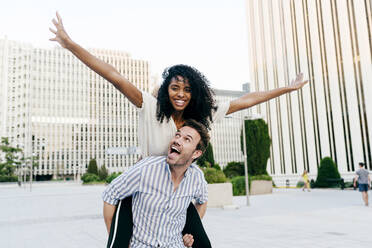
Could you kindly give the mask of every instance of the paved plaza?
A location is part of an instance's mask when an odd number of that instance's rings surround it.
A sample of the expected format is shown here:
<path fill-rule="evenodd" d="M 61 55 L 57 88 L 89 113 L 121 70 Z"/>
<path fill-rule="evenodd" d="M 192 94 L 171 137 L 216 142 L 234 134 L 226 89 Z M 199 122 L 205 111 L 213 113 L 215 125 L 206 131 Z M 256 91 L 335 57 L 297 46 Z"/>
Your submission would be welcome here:
<path fill-rule="evenodd" d="M 372 247 L 372 207 L 363 207 L 360 193 L 352 190 L 314 190 L 310 192 L 303 192 L 297 189 L 277 189 L 270 195 L 251 196 L 251 207 L 245 207 L 245 197 L 234 197 L 234 203 L 241 207 L 236 210 L 228 210 L 208 208 L 206 215 L 203 221 L 214 248 L 235 247 L 274 248 L 279 247 L 356 248 L 363 248 Z M 83 186 L 72 183 L 36 183 L 31 193 L 29 188 L 20 188 L 15 185 L 0 185 L 0 248 L 7 248 L 87 248 L 104 248 L 107 237 L 102 215 L 102 203 L 101 196 L 104 186 Z"/>

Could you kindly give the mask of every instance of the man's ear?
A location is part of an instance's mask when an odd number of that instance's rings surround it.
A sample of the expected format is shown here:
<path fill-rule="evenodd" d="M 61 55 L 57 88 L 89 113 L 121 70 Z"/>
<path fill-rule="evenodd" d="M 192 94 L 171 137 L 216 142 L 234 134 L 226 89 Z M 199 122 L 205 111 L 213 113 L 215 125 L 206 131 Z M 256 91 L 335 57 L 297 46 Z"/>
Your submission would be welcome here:
<path fill-rule="evenodd" d="M 203 153 L 201 150 L 195 150 L 192 156 L 193 161 L 194 160 L 200 157 Z"/>

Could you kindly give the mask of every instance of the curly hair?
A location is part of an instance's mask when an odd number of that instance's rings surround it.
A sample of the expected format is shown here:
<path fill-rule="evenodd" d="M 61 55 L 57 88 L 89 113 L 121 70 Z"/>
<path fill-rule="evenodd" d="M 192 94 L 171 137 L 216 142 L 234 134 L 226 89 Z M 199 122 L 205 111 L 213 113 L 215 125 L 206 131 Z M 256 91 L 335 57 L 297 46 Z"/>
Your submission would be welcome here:
<path fill-rule="evenodd" d="M 206 128 L 210 129 L 210 124 L 212 121 L 212 111 L 216 111 L 217 107 L 215 102 L 213 90 L 209 87 L 209 82 L 203 74 L 193 67 L 185 65 L 174 65 L 176 66 L 169 67 L 165 69 L 162 75 L 163 81 L 159 89 L 157 97 L 157 120 L 162 123 L 165 117 L 168 122 L 174 110 L 169 98 L 168 87 L 173 77 L 180 76 L 188 80 L 191 88 L 191 98 L 189 103 L 183 113 L 183 120 L 193 119 L 203 124 Z"/>

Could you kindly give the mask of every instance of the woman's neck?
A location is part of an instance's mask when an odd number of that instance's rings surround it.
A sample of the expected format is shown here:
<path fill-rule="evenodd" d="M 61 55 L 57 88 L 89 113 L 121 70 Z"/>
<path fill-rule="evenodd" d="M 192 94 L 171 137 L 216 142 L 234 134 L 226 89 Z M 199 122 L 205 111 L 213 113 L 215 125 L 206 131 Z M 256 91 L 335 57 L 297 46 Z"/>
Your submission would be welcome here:
<path fill-rule="evenodd" d="M 173 120 L 177 128 L 177 129 L 181 128 L 185 121 L 183 117 L 183 111 L 178 111 L 180 112 L 174 112 L 172 115 Z"/>

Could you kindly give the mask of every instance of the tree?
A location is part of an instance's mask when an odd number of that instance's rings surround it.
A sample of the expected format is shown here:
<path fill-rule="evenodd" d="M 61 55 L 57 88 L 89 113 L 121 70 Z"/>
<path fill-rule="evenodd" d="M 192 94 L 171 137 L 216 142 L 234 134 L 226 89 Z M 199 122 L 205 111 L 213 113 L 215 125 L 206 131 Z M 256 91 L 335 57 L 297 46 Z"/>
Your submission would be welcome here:
<path fill-rule="evenodd" d="M 328 157 L 326 157 L 321 160 L 316 181 L 315 183 L 315 187 L 329 187 L 336 186 L 338 183 L 339 178 L 340 180 L 340 175 L 339 173 L 336 165 L 332 158 Z"/>
<path fill-rule="evenodd" d="M 14 172 L 17 166 L 21 165 L 21 159 L 20 154 L 22 151 L 22 149 L 14 147 L 11 146 L 9 142 L 8 138 L 4 137 L 1 138 L 0 150 L 2 153 L 0 159 L 1 157 L 0 166 L 0 177 L 1 177 L 0 181 L 17 181 L 13 179 L 15 178 Z"/>
<path fill-rule="evenodd" d="M 94 174 L 98 176 L 98 168 L 97 163 L 95 159 L 91 159 L 88 166 L 87 171 L 87 173 Z"/>
<path fill-rule="evenodd" d="M 108 171 L 105 166 L 106 165 L 102 165 L 98 171 L 98 175 L 100 180 L 105 181 L 108 176 Z"/>
<path fill-rule="evenodd" d="M 268 131 L 268 127 L 266 123 L 263 119 L 258 119 L 254 120 L 245 120 L 246 144 L 246 149 L 248 168 L 248 173 L 253 176 L 256 175 L 263 175 L 268 174 L 266 169 L 267 167 L 267 162 L 270 156 L 270 150 L 271 140 Z M 241 148 L 243 152 L 243 131 L 241 134 Z"/>
<path fill-rule="evenodd" d="M 231 178 L 239 176 L 244 176 L 245 174 L 244 164 L 243 162 L 239 162 L 231 161 L 233 162 L 229 162 L 224 168 L 223 171 L 226 176 L 226 177 Z"/>
<path fill-rule="evenodd" d="M 213 152 L 213 148 L 211 143 L 208 143 L 207 149 L 206 150 L 201 157 L 197 160 L 197 164 L 201 167 L 213 167 L 215 164 Z"/>

